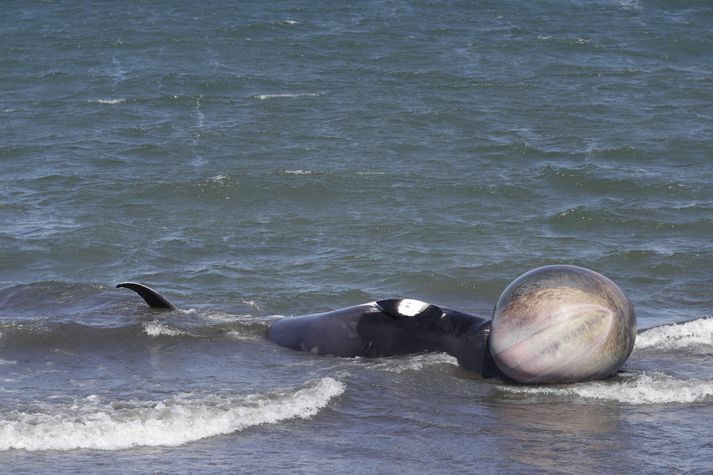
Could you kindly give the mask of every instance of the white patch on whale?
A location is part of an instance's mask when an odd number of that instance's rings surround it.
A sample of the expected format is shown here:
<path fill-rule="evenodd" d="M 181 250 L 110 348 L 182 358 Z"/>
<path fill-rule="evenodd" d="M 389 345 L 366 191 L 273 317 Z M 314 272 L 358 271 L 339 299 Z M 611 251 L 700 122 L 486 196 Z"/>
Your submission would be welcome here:
<path fill-rule="evenodd" d="M 399 302 L 397 309 L 398 313 L 407 316 L 415 316 L 424 311 L 424 310 L 430 305 L 424 302 L 412 299 L 404 299 Z"/>

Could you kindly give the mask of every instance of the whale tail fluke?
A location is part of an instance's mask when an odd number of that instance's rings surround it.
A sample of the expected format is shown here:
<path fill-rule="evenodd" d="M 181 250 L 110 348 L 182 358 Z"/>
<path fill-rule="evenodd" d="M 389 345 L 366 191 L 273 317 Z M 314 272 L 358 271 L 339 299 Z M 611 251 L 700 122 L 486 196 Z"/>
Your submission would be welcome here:
<path fill-rule="evenodd" d="M 117 285 L 116 288 L 127 288 L 134 291 L 140 295 L 150 307 L 154 308 L 171 309 L 176 309 L 177 307 L 166 298 L 156 291 L 145 285 L 132 282 L 125 282 Z"/>

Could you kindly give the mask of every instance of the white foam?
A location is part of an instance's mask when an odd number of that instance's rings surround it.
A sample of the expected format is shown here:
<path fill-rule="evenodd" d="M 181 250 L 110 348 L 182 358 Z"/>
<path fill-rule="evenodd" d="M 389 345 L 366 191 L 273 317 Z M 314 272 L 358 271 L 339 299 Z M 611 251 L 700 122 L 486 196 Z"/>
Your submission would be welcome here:
<path fill-rule="evenodd" d="M 258 303 L 253 300 L 242 300 L 241 302 L 254 308 L 257 310 L 261 310 L 261 308 Z"/>
<path fill-rule="evenodd" d="M 285 170 L 284 174 L 301 175 L 311 175 L 312 173 L 312 171 L 308 170 L 303 170 L 299 169 L 297 170 Z"/>
<path fill-rule="evenodd" d="M 403 358 L 396 358 L 387 360 L 383 362 L 376 363 L 372 366 L 384 371 L 400 374 L 405 371 L 420 371 L 426 367 L 441 364 L 448 364 L 456 366 L 458 365 L 457 359 L 446 353 L 425 353 L 427 354 L 416 355 Z"/>
<path fill-rule="evenodd" d="M 226 322 L 233 323 L 241 320 L 241 317 L 246 317 L 248 323 L 249 321 L 250 315 L 240 315 L 232 313 L 215 310 L 213 311 L 203 312 L 202 316 L 210 320 L 218 322 Z"/>
<path fill-rule="evenodd" d="M 186 332 L 168 326 L 159 322 L 154 321 L 144 323 L 144 330 L 146 334 L 153 337 L 166 336 L 177 336 L 184 335 Z"/>
<path fill-rule="evenodd" d="M 219 174 L 209 178 L 208 181 L 211 182 L 216 183 L 223 184 L 230 180 L 228 176 L 221 174 Z"/>
<path fill-rule="evenodd" d="M 242 341 L 253 340 L 261 340 L 264 338 L 260 335 L 248 334 L 244 334 L 236 330 L 230 330 L 225 334 L 226 338 L 234 340 Z"/>
<path fill-rule="evenodd" d="M 653 348 L 667 350 L 672 350 L 686 348 L 699 348 L 703 347 L 708 351 L 713 344 L 713 318 L 709 317 L 678 324 L 672 324 L 653 328 L 645 331 L 637 335 L 635 347 L 637 350 Z"/>
<path fill-rule="evenodd" d="M 627 10 L 641 10 L 642 8 L 641 4 L 639 0 L 624 0 L 620 2 L 621 7 L 622 7 Z"/>
<path fill-rule="evenodd" d="M 16 411 L 0 416 L 0 450 L 23 449 L 32 451 L 85 449 L 118 450 L 141 446 L 176 446 L 208 437 L 236 432 L 255 425 L 270 424 L 297 418 L 308 419 L 314 416 L 332 400 L 344 393 L 344 384 L 331 378 L 324 378 L 301 390 L 267 395 L 256 395 L 237 397 L 179 395 L 160 402 L 139 402 L 135 401 L 103 402 L 95 395 L 63 405 L 44 405 L 42 412 L 28 412 Z"/>
<path fill-rule="evenodd" d="M 504 391 L 512 393 L 553 396 L 567 398 L 571 397 L 623 403 L 635 405 L 685 403 L 690 403 L 703 400 L 713 396 L 713 381 L 697 380 L 680 380 L 664 374 L 656 373 L 652 374 L 641 374 L 618 382 L 606 381 L 591 382 L 560 386 L 526 386 L 504 385 L 498 388 Z"/>
<path fill-rule="evenodd" d="M 266 100 L 284 98 L 312 97 L 316 97 L 320 95 L 319 93 L 283 93 L 279 94 L 260 94 L 253 97 L 259 100 Z"/>
<path fill-rule="evenodd" d="M 127 100 L 125 99 L 122 98 L 118 99 L 102 99 L 92 100 L 88 102 L 102 104 L 114 105 L 123 103 Z"/>
<path fill-rule="evenodd" d="M 225 335 L 227 338 L 235 340 L 244 340 L 251 339 L 246 335 L 244 335 L 239 332 L 235 330 L 229 330 Z"/>

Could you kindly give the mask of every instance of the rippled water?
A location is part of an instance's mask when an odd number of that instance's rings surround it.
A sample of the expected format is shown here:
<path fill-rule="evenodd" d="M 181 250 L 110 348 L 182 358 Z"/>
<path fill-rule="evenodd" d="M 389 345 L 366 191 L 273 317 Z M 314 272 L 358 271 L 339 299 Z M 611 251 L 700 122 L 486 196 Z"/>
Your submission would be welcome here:
<path fill-rule="evenodd" d="M 617 282 L 633 300 L 640 327 L 711 316 L 713 204 L 713 6 L 701 0 L 553 1 L 373 2 L 174 3 L 4 2 L 0 26 L 0 461 L 12 471 L 101 472 L 126 467 L 137 472 L 401 472 L 707 472 L 713 467 L 712 432 L 705 424 L 713 412 L 713 323 L 706 319 L 643 334 L 624 372 L 610 381 L 559 387 L 514 387 L 472 376 L 445 354 L 371 360 L 319 357 L 280 349 L 263 338 L 273 318 L 334 309 L 386 297 L 406 296 L 488 316 L 501 290 L 518 275 L 541 264 L 568 263 L 593 268 Z M 135 295 L 112 286 L 124 280 L 144 281 L 163 291 L 183 310 L 166 313 L 147 310 Z"/>

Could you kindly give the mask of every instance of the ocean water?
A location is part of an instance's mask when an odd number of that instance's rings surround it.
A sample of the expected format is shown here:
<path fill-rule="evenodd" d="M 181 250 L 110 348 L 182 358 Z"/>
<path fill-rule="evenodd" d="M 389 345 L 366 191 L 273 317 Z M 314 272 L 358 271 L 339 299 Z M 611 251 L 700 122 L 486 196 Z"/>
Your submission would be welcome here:
<path fill-rule="evenodd" d="M 704 0 L 251 2 L 155 2 L 5 1 L 0 19 L 0 473 L 709 473 L 713 467 L 713 369 L 713 279 L 713 3 Z M 693 319 L 641 335 L 623 373 L 608 381 L 558 386 L 513 386 L 465 372 L 448 354 L 425 354 L 372 360 L 323 357 L 281 349 L 265 339 L 266 328 L 275 318 L 324 311 L 389 297 L 410 297 L 487 316 L 505 285 L 533 267 L 557 263 L 576 264 L 600 271 L 625 289 L 635 307 L 640 328 Z M 150 311 L 136 295 L 113 285 L 126 280 L 144 281 L 167 295 L 181 310 L 170 312 Z"/>

